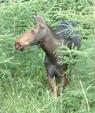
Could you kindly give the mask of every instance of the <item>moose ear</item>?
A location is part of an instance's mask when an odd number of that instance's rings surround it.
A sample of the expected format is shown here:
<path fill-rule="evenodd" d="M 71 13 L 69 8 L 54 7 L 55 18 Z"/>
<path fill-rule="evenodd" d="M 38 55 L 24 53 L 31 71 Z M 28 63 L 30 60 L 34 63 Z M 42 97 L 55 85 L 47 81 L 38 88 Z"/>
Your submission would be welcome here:
<path fill-rule="evenodd" d="M 40 25 L 38 24 L 42 25 L 40 24 L 45 24 L 44 18 L 43 17 L 39 15 L 35 15 L 34 17 L 35 19 L 37 24 Z"/>

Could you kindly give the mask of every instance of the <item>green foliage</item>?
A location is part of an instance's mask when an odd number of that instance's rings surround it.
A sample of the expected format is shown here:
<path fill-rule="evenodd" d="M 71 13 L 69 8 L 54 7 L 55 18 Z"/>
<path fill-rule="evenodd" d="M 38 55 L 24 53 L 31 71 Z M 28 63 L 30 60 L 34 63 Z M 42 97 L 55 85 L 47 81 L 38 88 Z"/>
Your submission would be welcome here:
<path fill-rule="evenodd" d="M 95 91 L 95 56 L 94 49 L 95 49 L 94 45 L 95 43 L 93 25 L 93 4 L 91 0 L 1 0 L 0 3 L 0 113 L 36 113 L 34 112 L 41 113 L 94 113 L 95 109 L 95 95 L 94 97 Z M 64 94 L 63 94 L 57 98 L 52 97 L 48 87 L 45 70 L 43 64 L 44 54 L 42 50 L 35 47 L 28 48 L 23 52 L 16 51 L 14 48 L 15 39 L 22 33 L 32 28 L 35 23 L 33 17 L 34 12 L 43 15 L 45 19 L 49 25 L 54 27 L 62 20 L 77 20 L 80 22 L 80 26 L 78 28 L 82 37 L 81 48 L 78 54 L 79 54 L 77 62 L 71 73 L 70 78 L 69 84 L 66 88 Z"/>

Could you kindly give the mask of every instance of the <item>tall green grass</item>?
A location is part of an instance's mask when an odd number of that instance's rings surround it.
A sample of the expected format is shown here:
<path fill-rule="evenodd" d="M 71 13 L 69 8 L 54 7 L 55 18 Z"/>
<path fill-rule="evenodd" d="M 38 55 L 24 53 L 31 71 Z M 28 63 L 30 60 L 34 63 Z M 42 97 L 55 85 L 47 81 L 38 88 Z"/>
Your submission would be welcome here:
<path fill-rule="evenodd" d="M 94 35 L 93 4 L 91 0 L 34 0 L 36 1 L 30 0 L 26 0 L 28 1 L 22 0 L 16 3 L 11 0 L 7 2 L 0 4 L 0 113 L 55 113 L 94 113 L 95 109 L 95 57 L 94 48 L 95 50 L 94 44 L 95 42 Z M 43 64 L 44 56 L 44 52 L 37 47 L 30 47 L 24 50 L 23 52 L 15 51 L 14 45 L 16 37 L 17 37 L 22 33 L 32 28 L 35 23 L 33 16 L 34 13 L 37 13 L 43 15 L 45 19 L 50 26 L 54 27 L 62 20 L 77 20 L 80 22 L 79 29 L 81 36 L 81 47 L 80 51 L 86 55 L 80 55 L 77 63 L 73 70 L 71 75 L 69 76 L 71 80 L 70 80 L 68 85 L 65 90 L 64 94 L 63 94 L 57 98 L 55 98 L 52 96 L 48 86 L 48 81 L 47 81 L 45 69 Z M 17 1 L 19 0 L 14 0 Z"/>

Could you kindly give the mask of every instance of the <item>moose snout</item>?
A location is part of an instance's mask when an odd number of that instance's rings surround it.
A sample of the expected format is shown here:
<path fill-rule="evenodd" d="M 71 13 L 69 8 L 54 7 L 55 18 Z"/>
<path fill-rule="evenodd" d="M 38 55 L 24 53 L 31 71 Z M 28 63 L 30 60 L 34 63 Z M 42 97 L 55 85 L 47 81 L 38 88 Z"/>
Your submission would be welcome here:
<path fill-rule="evenodd" d="M 24 49 L 23 45 L 19 44 L 21 43 L 16 42 L 15 45 L 15 49 L 18 50 L 22 51 Z"/>

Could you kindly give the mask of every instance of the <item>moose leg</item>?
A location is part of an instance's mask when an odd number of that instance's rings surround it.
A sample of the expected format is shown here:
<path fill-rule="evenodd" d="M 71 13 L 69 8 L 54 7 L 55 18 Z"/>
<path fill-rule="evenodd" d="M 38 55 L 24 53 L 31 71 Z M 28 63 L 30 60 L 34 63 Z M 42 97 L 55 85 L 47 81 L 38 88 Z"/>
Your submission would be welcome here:
<path fill-rule="evenodd" d="M 55 77 L 51 77 L 49 74 L 48 79 L 49 83 L 53 94 L 56 98 L 57 96 L 57 89 Z"/>
<path fill-rule="evenodd" d="M 62 74 L 61 79 L 61 91 L 63 92 L 65 87 L 66 87 L 68 83 L 68 78 L 67 80 L 66 74 Z"/>

